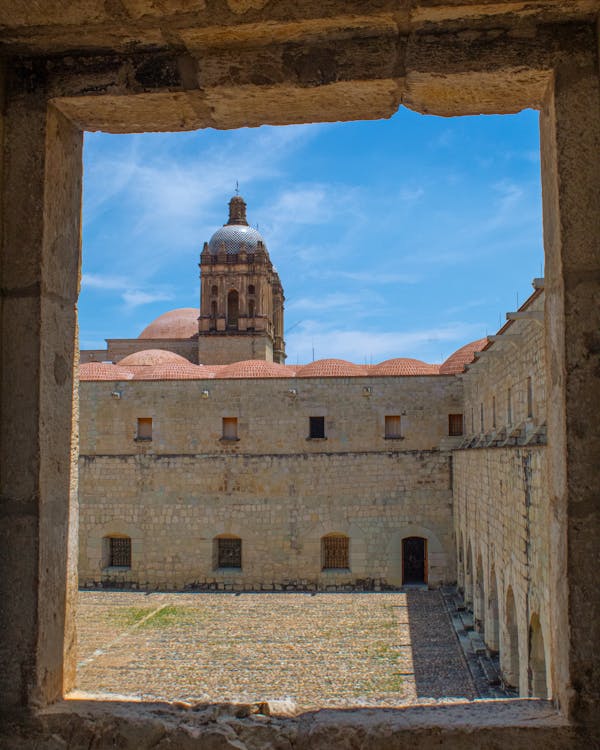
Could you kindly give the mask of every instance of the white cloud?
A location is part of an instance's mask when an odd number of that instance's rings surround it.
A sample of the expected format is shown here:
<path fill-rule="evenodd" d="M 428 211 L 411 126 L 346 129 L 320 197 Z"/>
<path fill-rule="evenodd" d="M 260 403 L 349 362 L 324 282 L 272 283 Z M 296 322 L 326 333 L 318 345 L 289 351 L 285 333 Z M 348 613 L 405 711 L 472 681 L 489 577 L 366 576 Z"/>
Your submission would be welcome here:
<path fill-rule="evenodd" d="M 167 288 L 161 288 L 157 287 L 144 289 L 139 287 L 139 285 L 132 285 L 130 278 L 123 276 L 113 276 L 89 273 L 82 274 L 82 292 L 91 289 L 107 292 L 118 292 L 120 297 L 127 307 L 131 309 L 138 306 L 160 301 L 164 301 L 173 299 L 173 293 Z"/>
<path fill-rule="evenodd" d="M 315 352 L 315 358 L 337 358 L 344 359 L 357 363 L 376 363 L 393 357 L 412 357 L 431 362 L 440 362 L 461 346 L 481 336 L 482 325 L 458 322 L 436 327 L 403 332 L 385 331 L 326 329 L 321 322 L 311 320 L 304 322 L 287 336 L 286 348 L 290 364 L 311 362 L 313 347 Z"/>
<path fill-rule="evenodd" d="M 131 308 L 159 301 L 171 300 L 174 295 L 161 292 L 146 292 L 139 290 L 133 290 L 123 293 L 122 298 L 128 307 Z"/>

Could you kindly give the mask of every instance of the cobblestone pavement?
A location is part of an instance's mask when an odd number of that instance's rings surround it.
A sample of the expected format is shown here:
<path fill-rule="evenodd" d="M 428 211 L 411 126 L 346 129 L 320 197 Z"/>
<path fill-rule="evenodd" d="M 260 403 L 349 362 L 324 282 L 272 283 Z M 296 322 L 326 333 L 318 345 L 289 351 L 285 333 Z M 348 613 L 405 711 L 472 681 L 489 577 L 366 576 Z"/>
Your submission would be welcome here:
<path fill-rule="evenodd" d="M 129 695 L 146 700 L 174 700 L 222 702 L 252 702 L 289 699 L 301 707 L 364 705 L 388 706 L 434 700 L 474 699 L 477 692 L 439 591 L 410 590 L 406 593 L 291 594 L 195 594 L 80 591 L 77 620 L 79 643 L 77 687 L 80 691 Z"/>

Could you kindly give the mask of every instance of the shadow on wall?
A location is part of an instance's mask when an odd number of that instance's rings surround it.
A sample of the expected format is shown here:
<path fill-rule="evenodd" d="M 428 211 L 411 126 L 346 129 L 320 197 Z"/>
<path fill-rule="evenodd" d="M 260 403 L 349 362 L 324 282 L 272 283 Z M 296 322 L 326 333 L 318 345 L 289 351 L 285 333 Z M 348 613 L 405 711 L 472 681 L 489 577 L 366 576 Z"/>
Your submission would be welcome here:
<path fill-rule="evenodd" d="M 429 592 L 415 589 L 407 591 L 405 612 L 399 610 L 400 619 L 407 616 L 412 647 L 412 657 L 415 685 L 418 698 L 462 698 L 473 701 L 478 695 L 446 611 L 441 595 L 434 596 Z"/>

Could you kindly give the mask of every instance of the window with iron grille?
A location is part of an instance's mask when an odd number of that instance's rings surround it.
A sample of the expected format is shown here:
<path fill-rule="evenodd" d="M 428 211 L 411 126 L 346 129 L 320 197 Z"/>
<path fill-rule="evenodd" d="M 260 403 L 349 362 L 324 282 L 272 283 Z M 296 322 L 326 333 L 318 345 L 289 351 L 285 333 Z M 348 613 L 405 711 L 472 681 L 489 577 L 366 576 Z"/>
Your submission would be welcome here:
<path fill-rule="evenodd" d="M 386 414 L 385 419 L 385 438 L 401 438 L 401 417 L 398 415 L 393 415 L 387 416 Z"/>
<path fill-rule="evenodd" d="M 349 537 L 341 534 L 333 534 L 322 537 L 322 569 L 349 569 Z"/>
<path fill-rule="evenodd" d="M 314 416 L 316 417 L 309 417 L 309 438 L 312 439 L 325 438 L 325 418 L 321 416 L 320 417 Z"/>
<path fill-rule="evenodd" d="M 463 433 L 463 414 L 449 414 L 448 417 L 449 425 L 448 432 L 449 436 L 461 436 Z"/>
<path fill-rule="evenodd" d="M 112 567 L 131 568 L 131 539 L 128 537 L 109 537 L 109 566 Z"/>
<path fill-rule="evenodd" d="M 239 538 L 217 538 L 217 568 L 237 568 L 241 569 L 242 565 L 242 540 Z"/>
<path fill-rule="evenodd" d="M 237 418 L 233 417 L 227 418 L 224 417 L 222 420 L 222 440 L 238 440 L 238 422 Z"/>

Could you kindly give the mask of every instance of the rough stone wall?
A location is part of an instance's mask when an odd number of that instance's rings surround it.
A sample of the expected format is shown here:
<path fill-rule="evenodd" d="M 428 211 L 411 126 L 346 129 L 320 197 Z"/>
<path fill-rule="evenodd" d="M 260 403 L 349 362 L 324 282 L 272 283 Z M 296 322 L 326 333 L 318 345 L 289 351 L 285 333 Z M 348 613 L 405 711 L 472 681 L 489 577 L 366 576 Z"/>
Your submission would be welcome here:
<path fill-rule="evenodd" d="M 196 339 L 107 339 L 107 350 L 105 359 L 116 363 L 130 354 L 149 349 L 163 349 L 171 351 L 184 357 L 194 364 L 198 364 L 198 345 Z"/>
<path fill-rule="evenodd" d="M 546 482 L 548 471 L 546 441 L 546 372 L 543 323 L 544 293 L 540 288 L 521 308 L 522 317 L 505 326 L 463 376 L 467 435 L 460 450 L 454 452 L 453 490 L 454 494 L 454 519 L 459 565 L 459 582 L 465 591 L 465 598 L 473 607 L 476 624 L 493 650 L 499 650 L 505 677 L 524 695 L 530 694 L 529 626 L 535 614 L 539 618 L 544 639 L 547 685 L 551 686 L 552 662 L 550 645 L 552 600 L 550 574 L 550 515 Z M 512 647 L 508 625 L 507 600 L 509 587 L 514 597 L 517 617 L 519 674 L 512 675 L 509 654 Z M 528 377 L 533 398 L 528 399 Z M 483 430 L 480 422 L 483 404 Z"/>
<path fill-rule="evenodd" d="M 174 589 L 195 584 L 259 589 L 280 586 L 400 585 L 402 581 L 401 539 L 413 535 L 428 538 L 428 581 L 432 585 L 455 579 L 450 478 L 450 453 L 438 449 L 448 430 L 448 413 L 455 412 L 461 397 L 461 381 L 448 375 L 441 377 L 270 379 L 81 383 L 80 536 L 80 581 L 84 584 L 110 580 Z M 350 536 L 350 567 L 348 571 L 321 572 L 320 537 L 333 531 Z M 120 533 L 132 537 L 132 570 L 102 570 L 102 537 Z M 220 533 L 242 537 L 242 571 L 214 571 L 213 540 Z M 403 438 L 385 438 L 385 415 L 401 415 Z M 152 441 L 135 440 L 137 417 L 153 417 Z M 309 416 L 325 416 L 325 439 L 308 439 Z M 222 439 L 222 417 L 237 417 L 239 440 Z M 110 395 L 116 388 L 122 395 L 117 399 Z"/>

